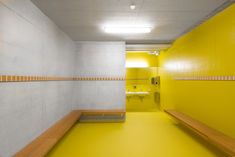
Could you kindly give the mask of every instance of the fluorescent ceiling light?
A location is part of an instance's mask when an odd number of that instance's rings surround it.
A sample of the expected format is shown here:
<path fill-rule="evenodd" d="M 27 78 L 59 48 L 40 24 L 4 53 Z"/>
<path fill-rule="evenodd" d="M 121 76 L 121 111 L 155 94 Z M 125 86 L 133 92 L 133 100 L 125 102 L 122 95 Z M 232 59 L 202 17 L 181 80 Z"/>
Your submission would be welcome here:
<path fill-rule="evenodd" d="M 151 28 L 149 27 L 105 27 L 104 30 L 106 33 L 119 34 L 136 34 L 149 33 L 151 32 Z"/>
<path fill-rule="evenodd" d="M 152 51 L 148 51 L 138 50 L 133 50 L 131 51 L 126 51 L 126 53 L 150 53 Z"/>
<path fill-rule="evenodd" d="M 150 51 L 157 50 L 162 51 L 160 50 L 165 50 L 171 47 L 171 44 L 126 44 L 126 50 L 129 51 L 136 51 L 134 50 L 143 51 L 147 51 L 145 50 Z"/>
<path fill-rule="evenodd" d="M 143 60 L 139 61 L 127 61 L 126 64 L 126 68 L 144 68 L 148 67 L 148 63 L 145 61 L 141 61 Z"/>
<path fill-rule="evenodd" d="M 160 55 L 160 51 L 158 50 L 149 51 L 151 50 L 147 51 L 139 50 L 133 50 L 131 51 L 126 51 L 126 53 L 146 53 L 152 55 L 156 55 L 156 56 Z"/>

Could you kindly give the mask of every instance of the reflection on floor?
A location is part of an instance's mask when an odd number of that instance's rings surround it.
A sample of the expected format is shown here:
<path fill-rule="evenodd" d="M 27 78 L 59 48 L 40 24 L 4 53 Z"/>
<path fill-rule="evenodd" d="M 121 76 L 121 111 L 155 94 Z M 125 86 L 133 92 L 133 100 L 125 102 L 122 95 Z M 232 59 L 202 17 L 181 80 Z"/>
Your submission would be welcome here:
<path fill-rule="evenodd" d="M 74 126 L 74 127 L 56 147 L 49 153 L 48 157 L 98 157 L 169 157 L 221 157 L 222 155 L 218 155 L 218 152 L 214 152 L 194 136 L 180 127 L 167 115 L 162 112 L 132 112 L 127 114 L 127 118 L 125 123 L 80 123 Z"/>

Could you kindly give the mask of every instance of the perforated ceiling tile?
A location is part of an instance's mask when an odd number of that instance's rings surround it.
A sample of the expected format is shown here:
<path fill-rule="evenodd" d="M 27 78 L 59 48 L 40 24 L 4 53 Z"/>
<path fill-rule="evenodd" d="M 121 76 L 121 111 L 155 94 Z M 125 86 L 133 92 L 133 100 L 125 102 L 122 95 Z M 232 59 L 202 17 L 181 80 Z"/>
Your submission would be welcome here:
<path fill-rule="evenodd" d="M 31 0 L 65 32 L 75 41 L 112 41 L 123 40 L 129 42 L 135 41 L 144 42 L 154 41 L 157 42 L 170 42 L 174 40 L 187 30 L 194 26 L 221 6 L 225 6 L 230 0 L 134 0 L 136 8 L 133 12 L 130 8 L 131 1 L 125 0 L 48 0 Z M 103 28 L 107 25 L 125 25 L 146 25 L 152 27 L 152 32 L 148 34 L 136 35 L 115 35 L 105 34 Z"/>

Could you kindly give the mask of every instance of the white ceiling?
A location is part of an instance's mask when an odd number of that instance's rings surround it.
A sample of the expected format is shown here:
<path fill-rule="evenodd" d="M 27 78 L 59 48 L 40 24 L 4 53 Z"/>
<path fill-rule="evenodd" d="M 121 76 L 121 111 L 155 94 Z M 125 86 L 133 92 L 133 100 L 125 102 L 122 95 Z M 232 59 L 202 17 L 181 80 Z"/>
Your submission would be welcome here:
<path fill-rule="evenodd" d="M 38 7 L 75 41 L 115 41 L 124 40 L 130 43 L 148 43 L 152 42 L 157 43 L 164 43 L 173 41 L 184 32 L 202 20 L 218 8 L 228 2 L 228 0 L 32 0 Z M 104 33 L 103 28 L 108 25 L 139 25 L 150 26 L 153 28 L 152 32 L 148 34 L 130 35 L 114 35 Z M 136 5 L 136 9 L 133 11 L 128 7 L 133 1 Z"/>

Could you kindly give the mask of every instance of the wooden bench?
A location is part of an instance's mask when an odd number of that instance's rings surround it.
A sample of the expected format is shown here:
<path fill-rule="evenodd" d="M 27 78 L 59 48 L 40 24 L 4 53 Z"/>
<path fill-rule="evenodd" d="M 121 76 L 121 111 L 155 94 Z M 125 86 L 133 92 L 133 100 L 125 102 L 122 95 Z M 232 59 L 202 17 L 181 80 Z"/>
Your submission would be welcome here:
<path fill-rule="evenodd" d="M 84 115 L 121 115 L 126 113 L 126 111 L 124 110 L 80 110 L 83 116 Z"/>
<path fill-rule="evenodd" d="M 80 122 L 124 122 L 125 120 L 125 112 L 126 114 L 125 110 L 81 110 L 82 114 L 80 120 Z"/>
<path fill-rule="evenodd" d="M 14 155 L 14 157 L 44 157 L 59 141 L 69 130 L 80 119 L 82 115 L 88 116 L 92 115 L 96 116 L 100 115 L 104 116 L 109 115 L 118 115 L 125 116 L 125 111 L 123 110 L 74 110 L 64 117 L 34 140 L 21 150 Z"/>
<path fill-rule="evenodd" d="M 74 110 L 51 127 L 30 143 L 24 148 L 13 156 L 16 157 L 44 157 L 53 147 L 68 131 L 79 119 L 81 115 L 81 112 L 77 110 Z"/>
<path fill-rule="evenodd" d="M 235 157 L 235 139 L 232 138 L 200 122 L 180 112 L 173 110 L 165 110 L 166 114 L 167 113 L 176 119 L 181 123 L 192 130 L 208 142 L 212 144 L 227 154 L 232 157 Z"/>

